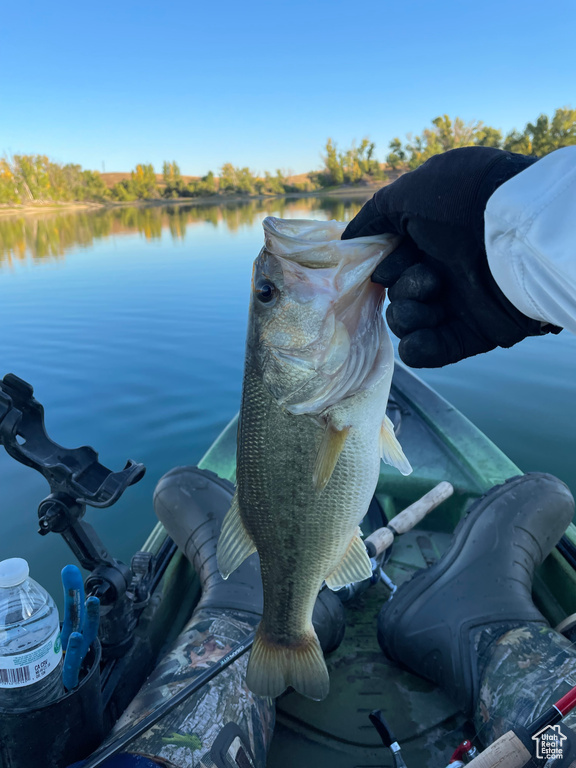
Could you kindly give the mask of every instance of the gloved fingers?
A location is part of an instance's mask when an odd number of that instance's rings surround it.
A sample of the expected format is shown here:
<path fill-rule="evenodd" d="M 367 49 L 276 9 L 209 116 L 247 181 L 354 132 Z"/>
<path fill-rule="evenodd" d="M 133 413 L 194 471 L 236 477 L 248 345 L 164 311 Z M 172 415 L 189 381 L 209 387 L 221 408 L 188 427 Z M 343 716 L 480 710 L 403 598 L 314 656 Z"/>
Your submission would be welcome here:
<path fill-rule="evenodd" d="M 394 251 L 393 251 L 380 262 L 371 276 L 372 282 L 378 283 L 387 287 L 391 286 L 400 279 L 404 272 L 419 263 L 423 254 L 411 239 L 405 237 Z"/>
<path fill-rule="evenodd" d="M 394 284 L 389 289 L 388 294 L 390 301 L 394 302 L 401 299 L 411 299 L 420 302 L 428 302 L 439 297 L 442 291 L 443 284 L 441 279 L 434 269 L 427 265 L 422 263 L 418 263 L 405 270 Z"/>
<path fill-rule="evenodd" d="M 359 212 L 348 224 L 341 236 L 342 240 L 360 237 L 384 234 L 399 234 L 398 231 L 386 216 L 382 215 L 376 204 L 374 196 L 366 203 Z"/>
<path fill-rule="evenodd" d="M 386 320 L 391 331 L 400 338 L 421 329 L 435 328 L 445 321 L 445 311 L 442 305 L 438 303 L 429 304 L 408 299 L 400 299 L 390 303 L 386 310 Z"/>
<path fill-rule="evenodd" d="M 406 335 L 401 339 L 398 349 L 400 358 L 408 365 L 415 368 L 435 368 L 444 366 L 495 348 L 496 345 L 477 335 L 462 321 L 458 319 L 449 323 L 433 328 L 422 328 Z"/>

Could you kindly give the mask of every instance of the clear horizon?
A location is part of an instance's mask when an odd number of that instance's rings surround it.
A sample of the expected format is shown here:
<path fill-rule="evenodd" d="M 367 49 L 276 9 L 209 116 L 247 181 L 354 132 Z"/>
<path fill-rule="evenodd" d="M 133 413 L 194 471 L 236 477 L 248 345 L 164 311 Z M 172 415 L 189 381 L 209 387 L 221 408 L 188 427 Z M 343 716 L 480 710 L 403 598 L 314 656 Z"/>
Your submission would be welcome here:
<path fill-rule="evenodd" d="M 576 27 L 576 4 L 562 0 L 547 17 L 541 4 L 486 1 L 482 7 L 472 7 L 450 0 L 434 7 L 423 2 L 365 2 L 359 9 L 339 0 L 271 6 L 260 0 L 206 7 L 177 0 L 167 8 L 131 0 L 118 5 L 105 0 L 97 10 L 64 0 L 58 5 L 32 1 L 4 9 L 0 35 L 0 154 L 45 154 L 57 162 L 73 162 L 98 171 L 127 172 L 138 163 L 152 163 L 158 173 L 164 160 L 176 160 L 185 176 L 217 172 L 226 161 L 259 173 L 280 169 L 297 174 L 320 168 L 323 147 L 329 135 L 343 149 L 367 135 L 376 145 L 377 160 L 384 161 L 391 139 L 418 133 L 440 114 L 481 121 L 506 133 L 560 107 L 576 107 L 576 62 L 573 55 L 573 32 Z"/>

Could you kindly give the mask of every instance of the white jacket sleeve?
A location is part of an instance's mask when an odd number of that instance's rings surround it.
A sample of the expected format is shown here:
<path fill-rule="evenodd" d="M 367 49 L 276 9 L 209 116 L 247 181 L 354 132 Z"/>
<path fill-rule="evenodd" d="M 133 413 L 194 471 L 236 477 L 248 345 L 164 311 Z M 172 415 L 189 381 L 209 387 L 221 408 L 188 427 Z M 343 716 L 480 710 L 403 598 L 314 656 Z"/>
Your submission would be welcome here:
<path fill-rule="evenodd" d="M 489 267 L 499 287 L 510 301 L 522 312 L 531 318 L 556 325 L 576 333 L 576 145 L 554 151 L 499 187 L 489 200 L 485 212 L 485 238 Z"/>

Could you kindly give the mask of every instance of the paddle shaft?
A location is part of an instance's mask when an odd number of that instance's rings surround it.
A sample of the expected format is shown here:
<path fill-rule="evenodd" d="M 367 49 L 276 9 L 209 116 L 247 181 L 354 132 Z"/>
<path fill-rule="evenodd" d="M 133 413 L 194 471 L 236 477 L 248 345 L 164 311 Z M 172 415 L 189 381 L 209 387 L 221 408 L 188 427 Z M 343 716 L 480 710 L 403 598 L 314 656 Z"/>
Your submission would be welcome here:
<path fill-rule="evenodd" d="M 95 751 L 87 761 L 82 764 L 82 768 L 98 768 L 110 757 L 118 753 L 132 741 L 153 726 L 163 717 L 209 682 L 217 675 L 252 647 L 255 633 L 251 633 L 245 640 L 234 648 L 211 667 L 207 669 L 188 685 L 162 704 L 152 713 L 130 728 L 122 735 L 111 743 L 104 745 Z"/>

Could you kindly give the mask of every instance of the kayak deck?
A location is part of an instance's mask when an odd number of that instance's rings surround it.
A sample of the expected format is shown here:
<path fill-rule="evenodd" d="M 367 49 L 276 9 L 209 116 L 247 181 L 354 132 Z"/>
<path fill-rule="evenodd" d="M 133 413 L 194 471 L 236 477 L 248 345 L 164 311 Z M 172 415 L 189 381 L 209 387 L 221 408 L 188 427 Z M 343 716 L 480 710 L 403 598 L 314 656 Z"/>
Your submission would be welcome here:
<path fill-rule="evenodd" d="M 310 766 L 329 765 L 339 768 L 354 766 L 392 766 L 391 753 L 384 746 L 367 716 L 373 709 L 380 709 L 401 746 L 408 768 L 446 765 L 456 746 L 469 735 L 464 718 L 453 703 L 432 684 L 398 668 L 386 660 L 376 640 L 376 621 L 379 610 L 390 594 L 384 584 L 378 583 L 346 607 L 347 622 L 344 642 L 326 659 L 330 675 L 330 693 L 326 700 L 319 703 L 308 700 L 295 693 L 288 694 L 277 702 L 277 721 L 268 763 L 275 768 L 287 768 L 294 765 Z M 402 539 L 402 546 L 397 546 L 394 557 L 386 566 L 387 575 L 399 582 L 408 577 L 413 568 L 423 566 L 432 554 L 438 557 L 450 538 L 445 534 L 408 533 Z"/>

